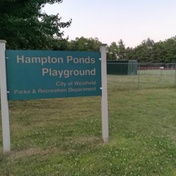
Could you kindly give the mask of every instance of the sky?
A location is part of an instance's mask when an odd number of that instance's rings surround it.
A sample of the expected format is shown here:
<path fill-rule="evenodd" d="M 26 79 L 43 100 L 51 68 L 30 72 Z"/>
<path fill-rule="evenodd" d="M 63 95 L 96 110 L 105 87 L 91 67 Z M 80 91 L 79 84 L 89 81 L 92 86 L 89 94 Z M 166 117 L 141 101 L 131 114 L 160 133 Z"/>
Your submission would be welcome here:
<path fill-rule="evenodd" d="M 134 47 L 139 45 L 144 40 L 149 38 L 155 41 L 153 42 L 163 41 L 169 38 L 176 36 L 176 0 L 63 0 L 63 2 L 59 4 L 50 5 L 46 4 L 43 10 L 48 14 L 55 14 L 59 13 L 60 17 L 62 17 L 61 21 L 67 21 L 72 19 L 72 23 L 70 27 L 63 29 L 65 37 L 69 37 L 70 40 L 74 40 L 76 37 L 95 38 L 97 37 L 101 42 L 109 45 L 113 42 L 119 43 L 117 42 L 122 39 L 126 47 Z"/>

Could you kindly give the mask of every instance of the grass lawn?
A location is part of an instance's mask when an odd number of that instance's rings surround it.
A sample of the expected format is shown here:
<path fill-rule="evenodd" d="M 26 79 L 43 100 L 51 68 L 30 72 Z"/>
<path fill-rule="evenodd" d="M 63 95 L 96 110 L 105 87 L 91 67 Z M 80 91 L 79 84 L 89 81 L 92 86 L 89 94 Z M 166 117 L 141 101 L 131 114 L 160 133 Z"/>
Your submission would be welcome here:
<path fill-rule="evenodd" d="M 13 101 L 9 102 L 10 114 L 11 140 L 11 152 L 3 156 L 2 145 L 2 134 L 0 137 L 0 175 L 9 176 L 75 176 L 131 176 L 176 176 L 176 92 L 175 88 L 140 89 L 131 89 L 118 90 L 117 76 L 108 76 L 109 124 L 110 139 L 108 143 L 103 143 L 101 133 L 101 97 L 95 97 L 39 100 L 31 101 Z"/>

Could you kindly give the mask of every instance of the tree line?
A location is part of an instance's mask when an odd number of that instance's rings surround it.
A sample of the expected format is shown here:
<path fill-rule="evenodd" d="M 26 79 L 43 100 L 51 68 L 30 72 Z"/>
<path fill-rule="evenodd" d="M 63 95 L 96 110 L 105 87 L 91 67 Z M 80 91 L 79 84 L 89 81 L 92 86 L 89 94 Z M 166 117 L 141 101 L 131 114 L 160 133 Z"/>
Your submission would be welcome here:
<path fill-rule="evenodd" d="M 119 41 L 117 45 L 115 42 L 112 42 L 110 46 L 108 48 L 109 52 L 108 54 L 110 59 L 118 59 L 137 60 L 138 62 L 155 63 L 175 63 L 176 61 L 176 36 L 174 37 L 172 37 L 164 41 L 155 42 L 151 39 L 149 38 L 145 40 L 142 41 L 140 45 L 136 46 L 135 48 L 125 47 L 125 46 L 122 40 Z"/>
<path fill-rule="evenodd" d="M 61 3 L 63 0 L 0 0 L 0 39 L 5 39 L 7 42 L 7 49 L 30 49 L 55 50 L 88 51 L 99 51 L 99 49 L 101 42 L 98 38 L 92 38 L 78 37 L 71 41 L 67 38 L 64 38 L 64 33 L 63 29 L 68 27 L 71 25 L 72 19 L 62 23 L 62 19 L 59 14 L 53 15 L 49 15 L 42 11 L 42 9 L 47 3 L 52 4 L 57 3 Z M 133 48 L 125 46 L 125 45 L 122 39 L 117 42 L 113 42 L 107 46 L 107 56 L 108 60 L 120 60 L 124 59 L 129 60 L 137 60 L 138 62 L 157 63 L 167 63 L 176 62 L 176 35 L 164 41 L 155 42 L 149 38 L 141 42 L 141 44 Z"/>

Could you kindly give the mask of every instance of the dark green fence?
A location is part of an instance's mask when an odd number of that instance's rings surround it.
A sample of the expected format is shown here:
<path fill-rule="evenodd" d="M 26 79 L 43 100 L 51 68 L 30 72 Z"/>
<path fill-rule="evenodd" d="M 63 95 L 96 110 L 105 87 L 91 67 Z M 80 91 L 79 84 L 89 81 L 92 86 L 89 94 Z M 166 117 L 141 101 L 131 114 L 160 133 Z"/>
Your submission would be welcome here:
<path fill-rule="evenodd" d="M 117 61 L 107 61 L 107 74 L 123 75 L 137 75 L 137 66 L 138 64 L 136 60 L 121 60 Z"/>

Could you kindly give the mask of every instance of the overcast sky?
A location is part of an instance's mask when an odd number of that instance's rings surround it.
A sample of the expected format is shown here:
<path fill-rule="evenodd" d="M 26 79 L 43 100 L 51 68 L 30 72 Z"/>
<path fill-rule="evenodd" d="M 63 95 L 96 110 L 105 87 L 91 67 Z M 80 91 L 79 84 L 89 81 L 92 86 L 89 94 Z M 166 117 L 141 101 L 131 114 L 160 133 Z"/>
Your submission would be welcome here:
<path fill-rule="evenodd" d="M 73 20 L 71 26 L 65 29 L 64 30 L 65 37 L 69 36 L 69 39 L 74 39 L 82 36 L 87 38 L 91 37 L 93 38 L 97 37 L 101 42 L 109 44 L 112 42 L 118 42 L 121 38 L 124 42 L 125 46 L 134 47 L 140 44 L 144 40 L 148 38 L 152 39 L 156 42 L 161 40 L 162 41 L 171 37 L 176 36 L 176 0 L 63 0 L 62 4 L 46 5 L 44 11 L 50 14 L 54 14 L 59 13 L 62 18 L 62 21 L 67 21 L 71 19 Z"/>

